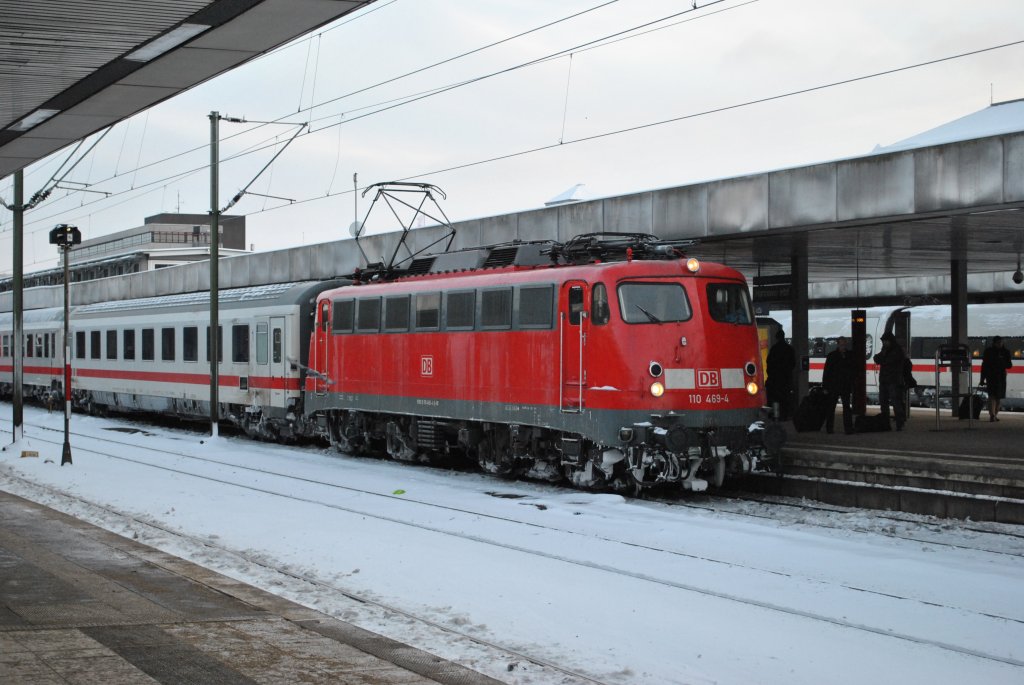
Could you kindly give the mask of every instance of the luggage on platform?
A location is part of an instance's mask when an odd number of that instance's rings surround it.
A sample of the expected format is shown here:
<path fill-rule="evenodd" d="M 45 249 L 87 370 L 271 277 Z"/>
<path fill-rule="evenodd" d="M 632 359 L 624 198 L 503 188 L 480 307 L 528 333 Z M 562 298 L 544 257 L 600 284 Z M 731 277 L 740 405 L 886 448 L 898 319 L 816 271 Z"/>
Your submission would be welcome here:
<path fill-rule="evenodd" d="M 958 418 L 963 420 L 968 419 L 969 410 L 973 415 L 973 420 L 979 420 L 984 403 L 983 397 L 979 394 L 975 394 L 970 396 L 964 396 L 958 408 Z M 970 410 L 968 403 L 970 399 Z"/>
<path fill-rule="evenodd" d="M 820 431 L 825 421 L 828 411 L 834 411 L 834 407 L 828 407 L 828 395 L 820 388 L 815 387 L 810 390 L 807 396 L 803 398 L 798 406 L 793 418 L 794 428 L 799 432 L 811 432 Z"/>
<path fill-rule="evenodd" d="M 876 415 L 859 415 L 855 416 L 854 429 L 856 433 L 882 432 L 891 430 L 888 418 L 881 414 Z"/>

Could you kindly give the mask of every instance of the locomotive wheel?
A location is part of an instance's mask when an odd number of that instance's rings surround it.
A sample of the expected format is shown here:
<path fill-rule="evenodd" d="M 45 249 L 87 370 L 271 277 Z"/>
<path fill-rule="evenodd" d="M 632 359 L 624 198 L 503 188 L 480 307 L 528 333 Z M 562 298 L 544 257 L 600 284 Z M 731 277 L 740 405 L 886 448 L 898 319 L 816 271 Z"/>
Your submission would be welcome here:
<path fill-rule="evenodd" d="M 721 488 L 724 482 L 725 476 L 726 466 L 724 458 L 716 457 L 714 460 L 714 479 L 713 483 L 716 488 Z"/>
<path fill-rule="evenodd" d="M 642 481 L 637 480 L 631 473 L 629 477 L 632 484 L 632 496 L 638 499 L 643 499 L 645 490 Z"/>

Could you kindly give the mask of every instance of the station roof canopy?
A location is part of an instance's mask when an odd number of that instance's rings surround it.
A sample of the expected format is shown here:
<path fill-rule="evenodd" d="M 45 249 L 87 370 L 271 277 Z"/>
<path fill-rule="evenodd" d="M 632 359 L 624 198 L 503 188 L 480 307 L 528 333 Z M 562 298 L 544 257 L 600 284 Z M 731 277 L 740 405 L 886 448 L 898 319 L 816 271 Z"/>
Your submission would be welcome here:
<path fill-rule="evenodd" d="M 374 0 L 88 0 L 21 0 L 4 4 L 0 33 L 0 179 L 74 142 L 213 77 L 369 3 Z"/>

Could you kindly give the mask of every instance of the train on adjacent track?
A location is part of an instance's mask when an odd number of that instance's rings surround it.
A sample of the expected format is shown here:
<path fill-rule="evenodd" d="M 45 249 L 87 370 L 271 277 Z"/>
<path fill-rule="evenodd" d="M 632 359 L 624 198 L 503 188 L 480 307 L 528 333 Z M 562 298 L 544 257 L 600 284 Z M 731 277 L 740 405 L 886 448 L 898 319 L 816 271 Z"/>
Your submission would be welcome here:
<path fill-rule="evenodd" d="M 869 397 L 877 398 L 878 366 L 872 362 L 872 356 L 879 351 L 881 335 L 892 327 L 892 316 L 897 315 L 909 316 L 909 348 L 905 350 L 912 361 L 913 373 L 917 387 L 911 399 L 918 404 L 934 406 L 935 396 L 948 391 L 952 383 L 949 366 L 941 367 L 937 384 L 935 357 L 940 346 L 951 343 L 951 313 L 948 305 L 928 305 L 891 307 L 873 307 L 865 310 L 867 331 L 866 344 L 866 386 Z M 995 336 L 1000 336 L 1014 364 L 1007 374 L 1007 386 L 1002 408 L 1013 411 L 1024 411 L 1024 304 L 1017 303 L 972 304 L 968 309 L 968 343 L 972 360 L 973 386 L 977 387 L 980 381 L 981 360 L 984 350 Z M 808 312 L 808 328 L 809 382 L 820 383 L 826 355 L 836 348 L 837 337 L 850 335 L 851 310 L 827 309 Z M 789 312 L 772 313 L 772 318 L 788 332 L 790 328 Z"/>
<path fill-rule="evenodd" d="M 698 491 L 722 483 L 727 472 L 751 471 L 778 453 L 786 437 L 780 425 L 762 421 L 764 375 L 757 329 L 744 277 L 736 270 L 683 255 L 681 245 L 642 234 L 590 234 L 565 242 L 517 243 L 418 257 L 402 270 L 372 269 L 329 281 L 270 285 L 222 291 L 220 299 L 221 326 L 217 336 L 221 415 L 253 437 L 289 441 L 322 437 L 344 453 L 386 455 L 399 460 L 445 463 L 477 462 L 485 471 L 632 492 L 660 484 Z M 144 412 L 199 419 L 209 416 L 209 360 L 212 347 L 208 319 L 208 292 L 74 306 L 71 319 L 71 400 L 77 409 L 95 412 Z M 29 397 L 63 397 L 62 311 L 55 309 L 26 312 L 24 323 L 24 383 Z M 0 313 L 0 391 L 11 391 L 12 319 Z"/>

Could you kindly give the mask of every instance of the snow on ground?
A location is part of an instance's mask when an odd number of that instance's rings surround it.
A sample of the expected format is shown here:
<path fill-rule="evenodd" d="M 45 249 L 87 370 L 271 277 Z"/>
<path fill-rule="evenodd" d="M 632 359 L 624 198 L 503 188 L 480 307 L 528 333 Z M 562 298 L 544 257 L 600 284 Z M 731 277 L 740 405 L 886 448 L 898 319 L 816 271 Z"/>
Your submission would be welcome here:
<path fill-rule="evenodd" d="M 706 499 L 672 505 L 338 455 L 324 449 L 297 449 L 222 437 L 211 440 L 196 434 L 97 418 L 73 417 L 73 466 L 60 467 L 62 416 L 26 408 L 25 440 L 0 454 L 0 487 L 367 628 L 462 663 L 509 683 L 564 683 L 572 680 L 521 655 L 610 683 L 701 683 L 1024 682 L 1024 532 L 1018 528 L 845 510 L 827 511 Z M 38 450 L 40 458 L 20 458 L 23 449 Z M 10 443 L 10 420 L 0 422 Z"/>

